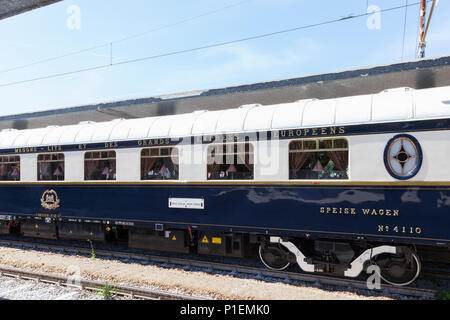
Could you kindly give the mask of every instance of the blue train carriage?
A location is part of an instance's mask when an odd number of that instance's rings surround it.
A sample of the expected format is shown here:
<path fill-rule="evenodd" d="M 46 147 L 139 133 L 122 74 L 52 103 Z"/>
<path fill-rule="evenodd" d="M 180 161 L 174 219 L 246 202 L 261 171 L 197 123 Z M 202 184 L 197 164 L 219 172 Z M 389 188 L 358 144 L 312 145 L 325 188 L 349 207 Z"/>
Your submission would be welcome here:
<path fill-rule="evenodd" d="M 422 269 L 417 247 L 448 249 L 450 242 L 449 222 L 450 196 L 449 170 L 450 86 L 419 90 L 404 88 L 387 90 L 378 94 L 323 100 L 312 99 L 277 105 L 247 105 L 221 111 L 197 111 L 193 113 L 128 120 L 118 119 L 103 123 L 83 122 L 76 125 L 23 130 L 3 130 L 0 134 L 0 232 L 35 237 L 119 242 L 134 248 L 240 257 L 256 254 L 268 268 L 282 270 L 296 262 L 303 271 L 358 277 L 370 264 L 378 264 L 384 281 L 398 285 L 407 285 L 416 279 Z"/>

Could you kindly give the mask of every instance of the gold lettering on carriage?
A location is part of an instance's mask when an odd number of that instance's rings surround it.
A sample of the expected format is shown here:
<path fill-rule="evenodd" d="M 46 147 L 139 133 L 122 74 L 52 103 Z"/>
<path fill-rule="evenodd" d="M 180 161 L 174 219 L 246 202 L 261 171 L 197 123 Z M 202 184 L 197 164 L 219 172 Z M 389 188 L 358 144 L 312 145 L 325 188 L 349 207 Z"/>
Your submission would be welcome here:
<path fill-rule="evenodd" d="M 283 138 L 289 138 L 315 136 L 326 136 L 331 135 L 344 134 L 345 132 L 345 127 L 319 127 L 321 128 L 304 129 L 282 130 L 280 130 L 279 135 Z"/>
<path fill-rule="evenodd" d="M 118 148 L 118 143 L 116 142 L 105 142 L 105 148 Z"/>
<path fill-rule="evenodd" d="M 47 149 L 47 151 L 51 151 L 49 152 L 56 151 L 62 151 L 62 146 L 48 146 Z"/>
<path fill-rule="evenodd" d="M 355 208 L 341 207 L 320 207 L 320 214 L 339 215 L 355 215 L 359 213 L 365 216 L 390 216 L 394 217 L 399 215 L 400 210 L 396 209 L 384 209 L 366 208 L 362 208 L 360 211 Z"/>
<path fill-rule="evenodd" d="M 22 148 L 15 148 L 15 153 L 37 153 L 37 148 L 35 147 L 26 147 Z"/>
<path fill-rule="evenodd" d="M 168 138 L 164 139 L 154 139 L 138 140 L 138 145 L 141 146 L 145 146 L 162 145 L 169 145 L 171 140 Z"/>

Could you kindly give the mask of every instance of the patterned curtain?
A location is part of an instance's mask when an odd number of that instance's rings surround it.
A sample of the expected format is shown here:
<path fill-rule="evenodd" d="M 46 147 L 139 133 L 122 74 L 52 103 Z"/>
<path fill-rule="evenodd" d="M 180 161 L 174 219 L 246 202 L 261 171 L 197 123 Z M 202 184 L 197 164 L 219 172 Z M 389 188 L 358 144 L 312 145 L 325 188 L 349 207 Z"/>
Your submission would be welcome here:
<path fill-rule="evenodd" d="M 144 179 L 148 177 L 148 173 L 153 167 L 157 160 L 157 158 L 142 158 L 142 163 L 141 167 L 142 169 L 141 178 Z"/>
<path fill-rule="evenodd" d="M 38 180 L 50 180 L 52 179 L 52 175 L 51 164 L 47 162 L 42 162 L 40 163 L 39 164 L 39 175 Z"/>
<path fill-rule="evenodd" d="M 238 159 L 237 163 L 240 164 L 244 164 L 248 171 L 252 173 L 253 173 L 253 164 L 254 163 L 253 154 L 250 162 L 250 156 L 249 154 L 245 154 L 239 153 L 238 155 L 237 153 Z"/>
<path fill-rule="evenodd" d="M 289 155 L 289 166 L 290 170 L 293 170 L 295 175 L 296 175 L 299 170 L 303 167 L 307 160 L 310 154 L 306 152 L 291 152 Z"/>
<path fill-rule="evenodd" d="M 330 159 L 334 162 L 336 169 L 340 170 L 341 171 L 346 171 L 348 167 L 348 151 L 331 151 L 327 152 Z"/>
<path fill-rule="evenodd" d="M 112 173 L 115 174 L 116 174 L 116 159 L 110 159 L 109 161 L 110 169 L 112 169 Z"/>
<path fill-rule="evenodd" d="M 99 160 L 85 160 L 86 174 L 86 179 L 91 180 L 93 179 L 93 175 L 99 164 Z"/>

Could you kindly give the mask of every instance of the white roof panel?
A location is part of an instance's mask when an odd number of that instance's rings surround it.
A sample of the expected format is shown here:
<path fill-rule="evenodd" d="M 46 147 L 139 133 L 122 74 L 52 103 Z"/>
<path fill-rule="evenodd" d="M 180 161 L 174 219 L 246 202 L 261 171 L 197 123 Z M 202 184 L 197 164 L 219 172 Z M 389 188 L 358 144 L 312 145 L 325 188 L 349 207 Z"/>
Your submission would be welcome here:
<path fill-rule="evenodd" d="M 412 91 L 407 91 L 404 87 L 399 89 L 388 90 L 379 94 L 373 95 L 372 108 L 372 121 L 377 122 L 386 121 L 407 120 L 413 118 L 413 98 Z"/>
<path fill-rule="evenodd" d="M 443 115 L 450 116 L 450 92 L 449 87 L 445 87 L 441 88 L 435 88 L 427 90 L 418 90 L 413 93 L 415 100 L 415 118 L 429 118 L 442 117 Z"/>
<path fill-rule="evenodd" d="M 73 144 L 79 132 L 82 131 L 86 130 L 86 128 L 90 128 L 90 133 L 96 124 L 94 123 L 90 124 L 88 124 L 69 126 L 65 127 L 67 130 L 63 132 L 59 140 L 59 144 Z"/>
<path fill-rule="evenodd" d="M 414 90 L 406 88 L 392 89 L 378 94 L 323 100 L 303 100 L 295 102 L 268 106 L 248 105 L 237 108 L 210 112 L 206 111 L 201 111 L 185 114 L 127 120 L 119 119 L 107 122 L 97 123 L 88 123 L 84 122 L 77 125 L 20 130 L 4 130 L 0 132 L 0 148 L 4 149 L 18 147 L 27 147 L 66 144 L 86 143 L 154 138 L 178 138 L 193 135 L 200 135 L 297 128 L 335 125 L 340 124 L 365 124 L 377 122 L 407 121 L 413 119 L 446 118 L 450 117 L 450 86 L 430 89 Z"/>
<path fill-rule="evenodd" d="M 108 141 L 110 140 L 110 136 L 113 130 L 119 123 L 124 121 L 124 119 L 116 119 L 109 122 L 100 123 L 96 125 L 91 138 L 90 142 L 99 142 Z M 77 143 L 79 138 L 81 139 L 81 135 L 79 134 L 76 141 Z"/>
<path fill-rule="evenodd" d="M 303 113 L 302 122 L 302 127 L 310 127 L 321 126 L 334 125 L 335 121 L 336 103 L 337 103 L 336 99 L 330 99 L 326 100 L 318 100 L 312 101 L 306 105 Z"/>
<path fill-rule="evenodd" d="M 159 117 L 153 124 L 150 128 L 148 135 L 144 138 L 158 138 L 169 137 L 169 132 L 173 121 L 178 117 L 180 116 L 176 115 L 171 115 L 169 116 Z"/>
<path fill-rule="evenodd" d="M 245 106 L 234 109 L 225 110 L 218 120 L 216 128 L 216 133 L 229 133 L 243 131 L 244 124 L 246 117 L 248 113 L 254 106 Z"/>
<path fill-rule="evenodd" d="M 158 117 L 152 117 L 148 118 L 145 118 L 129 120 L 126 122 L 129 123 L 129 130 L 128 134 L 127 139 L 140 139 L 145 138 L 147 137 L 151 127 L 155 121 L 156 121 L 160 118 Z M 125 133 L 126 130 L 122 129 L 122 134 L 126 134 Z M 114 133 L 111 135 L 113 136 L 116 134 Z"/>
<path fill-rule="evenodd" d="M 217 131 L 216 130 L 217 123 L 219 119 L 225 111 L 221 110 L 222 111 L 211 111 L 200 114 L 199 116 L 194 123 L 192 129 L 192 135 L 202 135 L 213 134 Z"/>
<path fill-rule="evenodd" d="M 30 134 L 30 135 L 26 143 L 27 146 L 32 145 L 34 146 L 43 145 L 43 141 L 46 135 L 51 134 L 55 131 L 55 128 L 54 127 L 51 127 L 47 128 L 39 129 Z"/>
<path fill-rule="evenodd" d="M 73 141 L 73 143 L 90 143 L 95 132 L 98 128 L 99 124 L 94 124 L 82 125 L 84 126 L 82 130 L 79 130 L 75 137 Z M 101 124 L 100 124 L 101 127 L 103 125 Z"/>
<path fill-rule="evenodd" d="M 6 131 L 0 132 L 0 148 L 11 148 L 13 143 L 17 136 L 21 134 L 21 131 L 17 130 L 14 130 L 10 131 Z"/>
<path fill-rule="evenodd" d="M 53 145 L 57 145 L 63 133 L 70 129 L 70 128 L 74 126 L 64 126 L 60 127 L 55 127 L 51 129 L 53 130 L 48 130 L 44 136 L 41 142 L 42 145 L 46 146 Z"/>
<path fill-rule="evenodd" d="M 276 111 L 277 107 L 275 104 L 270 106 L 261 106 L 253 108 L 248 112 L 245 122 L 244 127 L 244 131 L 250 131 L 269 130 L 271 129 L 273 116 L 275 111 Z"/>
<path fill-rule="evenodd" d="M 348 97 L 337 99 L 335 116 L 336 114 L 335 124 L 347 124 L 366 123 L 371 120 L 372 104 L 372 95 L 364 95 L 362 96 Z"/>
<path fill-rule="evenodd" d="M 40 145 L 41 140 L 36 144 L 29 144 L 27 143 L 29 139 L 36 135 L 42 139 L 43 137 L 43 131 L 48 130 L 46 129 L 38 128 L 40 129 L 36 129 L 22 130 L 21 132 L 15 139 L 13 142 L 12 147 L 16 148 L 20 147 L 35 146 Z"/>
<path fill-rule="evenodd" d="M 302 100 L 292 103 L 281 104 L 275 105 L 276 109 L 273 116 L 272 121 L 272 129 L 292 128 L 301 127 L 302 125 L 302 119 L 305 106 L 312 101 L 312 98 L 307 100 Z"/>
<path fill-rule="evenodd" d="M 181 137 L 190 136 L 192 132 L 192 129 L 196 119 L 203 113 L 205 113 L 208 111 L 196 111 L 192 113 L 177 115 L 173 120 L 170 127 L 169 136 L 174 137 Z"/>

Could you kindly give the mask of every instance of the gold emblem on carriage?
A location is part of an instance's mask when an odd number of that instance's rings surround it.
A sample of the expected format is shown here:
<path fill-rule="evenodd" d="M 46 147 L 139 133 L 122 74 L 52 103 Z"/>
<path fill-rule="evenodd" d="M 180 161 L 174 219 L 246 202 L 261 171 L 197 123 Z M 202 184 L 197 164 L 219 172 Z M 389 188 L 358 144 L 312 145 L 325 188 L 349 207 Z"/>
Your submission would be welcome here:
<path fill-rule="evenodd" d="M 46 209 L 50 210 L 54 210 L 58 208 L 59 207 L 60 199 L 59 199 L 57 194 L 56 191 L 52 190 L 45 190 L 41 198 L 41 205 Z"/>

